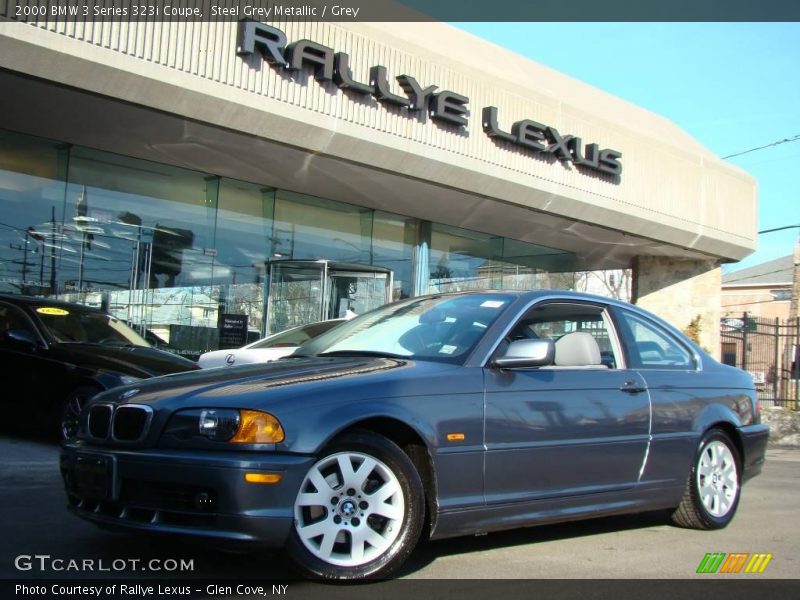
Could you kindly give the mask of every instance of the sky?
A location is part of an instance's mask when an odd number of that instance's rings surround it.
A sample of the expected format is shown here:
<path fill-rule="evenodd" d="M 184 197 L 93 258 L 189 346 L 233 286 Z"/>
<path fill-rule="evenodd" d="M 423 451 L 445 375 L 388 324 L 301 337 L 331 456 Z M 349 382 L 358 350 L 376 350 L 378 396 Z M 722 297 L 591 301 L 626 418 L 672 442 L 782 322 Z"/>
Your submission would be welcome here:
<path fill-rule="evenodd" d="M 453 23 L 460 28 L 670 119 L 717 155 L 723 157 L 800 135 L 800 23 L 492 23 Z M 729 159 L 757 179 L 759 188 L 758 231 L 800 223 L 800 139 Z M 740 262 L 722 267 L 727 273 L 791 254 L 800 233 L 798 228 L 758 235 L 758 250 Z"/>

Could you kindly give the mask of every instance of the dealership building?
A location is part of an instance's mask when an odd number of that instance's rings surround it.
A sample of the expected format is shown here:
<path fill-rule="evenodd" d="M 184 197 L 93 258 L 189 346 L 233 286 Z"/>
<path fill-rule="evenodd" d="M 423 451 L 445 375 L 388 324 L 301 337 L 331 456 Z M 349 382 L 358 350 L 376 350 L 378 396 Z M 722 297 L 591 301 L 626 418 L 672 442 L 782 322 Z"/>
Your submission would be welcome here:
<path fill-rule="evenodd" d="M 362 312 L 387 301 L 432 292 L 486 288 L 523 289 L 573 286 L 575 271 L 633 268 L 633 300 L 683 328 L 699 313 L 705 321 L 703 344 L 717 350 L 721 263 L 742 259 L 755 249 L 757 190 L 753 178 L 716 156 L 667 119 L 445 24 L 197 21 L 17 21 L 7 14 L 0 21 L 0 291 L 66 298 L 99 305 L 137 324 L 144 324 L 182 350 L 193 351 L 219 346 L 218 329 L 226 319 L 245 324 L 252 337 L 309 321 Z"/>

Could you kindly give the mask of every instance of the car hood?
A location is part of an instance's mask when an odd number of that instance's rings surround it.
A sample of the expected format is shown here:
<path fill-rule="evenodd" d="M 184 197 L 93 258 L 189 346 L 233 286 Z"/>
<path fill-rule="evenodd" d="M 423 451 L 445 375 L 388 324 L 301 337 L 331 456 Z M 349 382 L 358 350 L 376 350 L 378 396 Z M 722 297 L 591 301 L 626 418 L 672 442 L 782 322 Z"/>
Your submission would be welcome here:
<path fill-rule="evenodd" d="M 352 384 L 370 374 L 377 375 L 415 365 L 412 361 L 392 358 L 356 356 L 318 357 L 285 358 L 269 363 L 262 363 L 222 369 L 206 369 L 145 381 L 111 390 L 96 397 L 100 401 L 156 405 L 160 408 L 171 409 L 188 406 L 240 407 L 261 404 L 264 397 L 275 399 L 286 396 L 298 397 L 301 387 L 317 387 L 323 383 L 328 389 L 332 383 Z"/>
<path fill-rule="evenodd" d="M 106 344 L 62 343 L 51 347 L 52 356 L 66 362 L 88 367 L 113 371 L 138 377 L 150 377 L 193 370 L 198 368 L 194 362 L 176 355 L 150 347 L 136 346 L 118 346 Z"/>

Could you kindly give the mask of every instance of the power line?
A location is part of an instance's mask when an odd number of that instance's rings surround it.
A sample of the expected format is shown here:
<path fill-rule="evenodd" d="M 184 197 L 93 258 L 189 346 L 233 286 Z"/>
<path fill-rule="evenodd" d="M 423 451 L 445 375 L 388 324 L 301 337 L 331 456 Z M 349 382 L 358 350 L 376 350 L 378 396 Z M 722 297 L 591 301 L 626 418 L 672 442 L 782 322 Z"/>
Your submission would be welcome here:
<path fill-rule="evenodd" d="M 754 148 L 741 152 L 722 157 L 722 159 L 727 159 L 739 156 L 756 151 L 780 145 L 786 143 L 792 142 L 800 140 L 800 135 L 795 135 L 795 136 L 781 140 L 762 146 Z"/>
<path fill-rule="evenodd" d="M 795 224 L 797 225 L 791 225 L 780 227 L 758 231 L 758 234 L 762 234 L 777 231 L 795 228 L 800 228 L 800 224 Z"/>
<path fill-rule="evenodd" d="M 781 273 L 789 273 L 791 270 L 791 264 L 776 270 L 760 273 L 753 273 L 740 275 L 745 271 L 750 269 L 744 269 L 726 274 L 727 280 L 723 283 L 731 283 L 752 278 Z M 740 277 L 733 277 L 738 274 Z M 754 283 L 753 285 L 758 285 Z"/>

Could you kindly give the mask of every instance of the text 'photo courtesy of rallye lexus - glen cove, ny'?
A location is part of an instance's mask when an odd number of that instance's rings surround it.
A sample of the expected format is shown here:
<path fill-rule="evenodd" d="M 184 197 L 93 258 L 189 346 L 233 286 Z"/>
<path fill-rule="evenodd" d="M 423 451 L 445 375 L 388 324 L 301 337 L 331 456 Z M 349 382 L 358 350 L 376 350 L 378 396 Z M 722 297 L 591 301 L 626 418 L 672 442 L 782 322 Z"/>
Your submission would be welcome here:
<path fill-rule="evenodd" d="M 62 444 L 60 462 L 71 512 L 106 529 L 183 535 L 223 545 L 285 549 L 303 575 L 319 578 L 348 580 L 387 577 L 403 564 L 421 539 L 437 539 L 596 516 L 668 509 L 677 525 L 700 529 L 724 528 L 734 518 L 743 484 L 762 470 L 768 433 L 760 418 L 753 380 L 746 372 L 719 363 L 671 325 L 628 303 L 578 292 L 542 291 L 477 291 L 414 297 L 380 307 L 336 326 L 278 361 L 221 369 L 205 369 L 145 380 L 97 394 L 83 409 L 78 436 Z"/>

